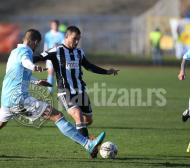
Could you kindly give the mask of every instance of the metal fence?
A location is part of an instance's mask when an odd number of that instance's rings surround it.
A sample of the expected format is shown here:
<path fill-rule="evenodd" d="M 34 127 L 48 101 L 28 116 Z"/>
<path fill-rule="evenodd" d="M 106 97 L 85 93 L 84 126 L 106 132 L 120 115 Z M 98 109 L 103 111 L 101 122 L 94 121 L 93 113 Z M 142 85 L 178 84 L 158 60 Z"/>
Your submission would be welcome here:
<path fill-rule="evenodd" d="M 86 16 L 70 15 L 40 16 L 32 16 L 26 15 L 28 16 L 19 15 L 21 16 L 16 16 L 12 18 L 11 22 L 18 22 L 20 26 L 20 32 L 21 30 L 20 38 L 21 42 L 23 37 L 26 30 L 33 28 L 38 29 L 41 33 L 43 38 L 47 31 L 49 31 L 50 27 L 50 22 L 55 19 L 60 21 L 60 23 L 67 23 L 68 26 L 75 25 L 79 27 L 82 33 L 82 37 L 79 46 L 86 52 L 94 52 L 92 51 L 101 52 L 109 52 L 125 54 L 131 54 L 132 37 L 134 40 L 135 34 L 133 30 L 132 21 L 135 17 L 121 16 L 114 16 L 90 15 Z M 38 50 L 42 51 L 43 47 L 44 37 Z"/>

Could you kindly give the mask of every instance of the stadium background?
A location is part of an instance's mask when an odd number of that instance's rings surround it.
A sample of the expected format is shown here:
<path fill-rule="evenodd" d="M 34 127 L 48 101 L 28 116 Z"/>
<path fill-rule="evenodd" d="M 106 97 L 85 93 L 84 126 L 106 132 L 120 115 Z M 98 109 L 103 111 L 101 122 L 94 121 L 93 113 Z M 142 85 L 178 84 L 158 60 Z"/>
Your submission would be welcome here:
<path fill-rule="evenodd" d="M 171 36 L 170 19 L 184 17 L 188 12 L 189 6 L 188 1 L 182 0 L 146 0 L 142 2 L 137 0 L 132 1 L 130 0 L 122 0 L 118 2 L 113 0 L 109 0 L 102 3 L 99 1 L 92 1 L 88 4 L 85 0 L 73 1 L 69 2 L 63 1 L 37 1 L 27 2 L 22 0 L 18 1 L 13 1 L 5 2 L 0 8 L 0 17 L 1 23 L 13 23 L 18 24 L 20 33 L 19 36 L 19 41 L 21 41 L 26 30 L 32 27 L 41 31 L 43 37 L 49 29 L 50 21 L 53 19 L 58 19 L 61 23 L 65 23 L 68 25 L 77 25 L 82 30 L 82 39 L 80 43 L 80 47 L 85 48 L 85 51 L 91 54 L 96 53 L 110 54 L 112 53 L 120 55 L 129 56 L 133 55 L 138 56 L 146 56 L 150 55 L 150 48 L 149 33 L 157 27 L 161 29 L 162 34 Z M 166 55 L 175 55 L 174 48 L 169 51 L 165 51 Z M 43 50 L 43 40 L 37 51 L 38 52 Z M 3 37 L 1 34 L 1 41 L 3 41 Z M 20 7 L 22 3 L 23 8 Z"/>
<path fill-rule="evenodd" d="M 140 89 L 141 93 L 140 102 L 147 102 L 147 89 L 160 88 L 165 89 L 167 93 L 164 95 L 167 101 L 166 105 L 162 107 L 157 106 L 158 97 L 153 94 L 151 106 L 137 105 L 137 98 L 134 107 L 130 104 L 121 106 L 97 106 L 93 105 L 94 117 L 94 121 L 93 125 L 89 127 L 89 132 L 95 135 L 104 130 L 107 134 L 105 141 L 113 141 L 117 145 L 119 150 L 118 155 L 115 160 L 108 160 L 102 159 L 99 155 L 97 160 L 91 160 L 85 150 L 62 135 L 52 122 L 45 122 L 40 129 L 24 126 L 13 119 L 5 128 L 0 131 L 0 142 L 1 146 L 0 155 L 0 167 L 10 168 L 27 167 L 102 167 L 190 167 L 189 154 L 185 152 L 189 141 L 189 127 L 188 122 L 184 124 L 181 120 L 182 111 L 188 106 L 189 88 L 189 76 L 190 72 L 187 68 L 187 79 L 182 82 L 178 80 L 177 76 L 179 72 L 181 59 L 176 59 L 175 53 L 175 49 L 164 51 L 164 59 L 163 66 L 152 66 L 152 59 L 150 55 L 150 43 L 148 37 L 149 32 L 159 26 L 163 34 L 172 36 L 169 21 L 172 18 L 182 19 L 187 16 L 190 3 L 190 0 L 112 0 L 98 1 L 77 0 L 65 1 L 51 0 L 31 1 L 17 0 L 4 1 L 0 0 L 0 21 L 3 24 L 16 25 L 19 29 L 19 37 L 18 41 L 21 42 L 25 31 L 30 28 L 35 28 L 40 30 L 43 36 L 49 28 L 50 21 L 57 18 L 61 22 L 65 22 L 79 26 L 82 31 L 82 37 L 80 45 L 87 54 L 88 59 L 92 62 L 101 64 L 102 67 L 107 68 L 113 67 L 120 70 L 119 75 L 115 77 L 111 76 L 103 76 L 84 71 L 84 80 L 87 84 L 89 89 L 93 87 L 95 82 L 99 85 L 100 89 L 127 89 L 129 92 L 129 99 L 133 98 L 130 94 L 130 89 Z M 2 53 L 0 57 L 0 80 L 2 81 L 4 77 L 8 54 Z M 101 102 L 103 98 L 109 99 L 111 93 L 107 91 L 105 95 L 98 94 L 99 101 Z M 56 98 L 56 86 L 54 90 L 53 98 L 55 107 L 61 109 Z M 40 78 L 46 78 L 47 73 L 34 73 L 33 77 Z M 112 102 L 117 102 L 122 95 L 117 93 Z M 36 52 L 37 53 L 43 50 L 43 41 Z M 62 110 L 68 120 L 73 123 L 73 120 Z M 5 42 L 7 38 L 1 36 L 1 45 Z M 93 94 L 90 95 L 91 102 L 94 102 Z M 106 86 L 101 84 L 106 82 Z"/>

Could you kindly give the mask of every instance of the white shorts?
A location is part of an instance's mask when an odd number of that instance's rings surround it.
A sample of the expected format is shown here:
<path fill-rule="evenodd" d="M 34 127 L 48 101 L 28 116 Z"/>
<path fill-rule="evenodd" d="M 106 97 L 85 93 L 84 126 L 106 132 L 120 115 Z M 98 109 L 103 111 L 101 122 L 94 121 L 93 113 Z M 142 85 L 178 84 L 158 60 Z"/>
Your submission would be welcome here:
<path fill-rule="evenodd" d="M 46 68 L 51 69 L 53 69 L 53 65 L 51 61 L 50 60 L 46 60 Z"/>
<path fill-rule="evenodd" d="M 19 105 L 12 107 L 8 108 L 8 107 L 1 106 L 0 113 L 0 121 L 3 122 L 7 122 L 12 119 L 16 117 L 18 114 L 23 115 L 23 116 L 31 121 L 33 121 L 41 117 L 43 113 L 44 113 L 46 109 L 49 105 L 48 103 L 41 101 L 40 101 L 33 97 L 29 97 L 25 99 L 23 103 L 22 101 Z"/>

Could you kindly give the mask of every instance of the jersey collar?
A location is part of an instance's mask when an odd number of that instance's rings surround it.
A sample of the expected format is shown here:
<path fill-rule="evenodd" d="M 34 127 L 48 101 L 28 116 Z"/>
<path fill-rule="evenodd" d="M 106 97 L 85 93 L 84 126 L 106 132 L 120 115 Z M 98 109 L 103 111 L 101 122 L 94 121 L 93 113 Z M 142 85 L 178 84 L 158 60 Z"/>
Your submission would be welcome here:
<path fill-rule="evenodd" d="M 64 48 L 65 48 L 70 51 L 72 51 L 76 49 L 75 47 L 75 49 L 71 49 L 67 47 L 63 44 L 62 44 Z"/>
<path fill-rule="evenodd" d="M 19 47 L 23 47 L 29 49 L 32 53 L 33 55 L 33 52 L 29 46 L 25 44 L 17 44 L 17 49 Z"/>

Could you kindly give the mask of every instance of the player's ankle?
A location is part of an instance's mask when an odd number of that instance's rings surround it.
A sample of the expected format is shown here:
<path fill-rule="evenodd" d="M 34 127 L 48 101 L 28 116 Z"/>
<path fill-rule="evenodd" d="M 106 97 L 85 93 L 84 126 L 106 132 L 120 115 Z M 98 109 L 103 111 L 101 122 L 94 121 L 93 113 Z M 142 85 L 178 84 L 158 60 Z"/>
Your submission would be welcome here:
<path fill-rule="evenodd" d="M 91 145 L 91 141 L 89 139 L 84 147 L 87 149 L 89 149 Z"/>

